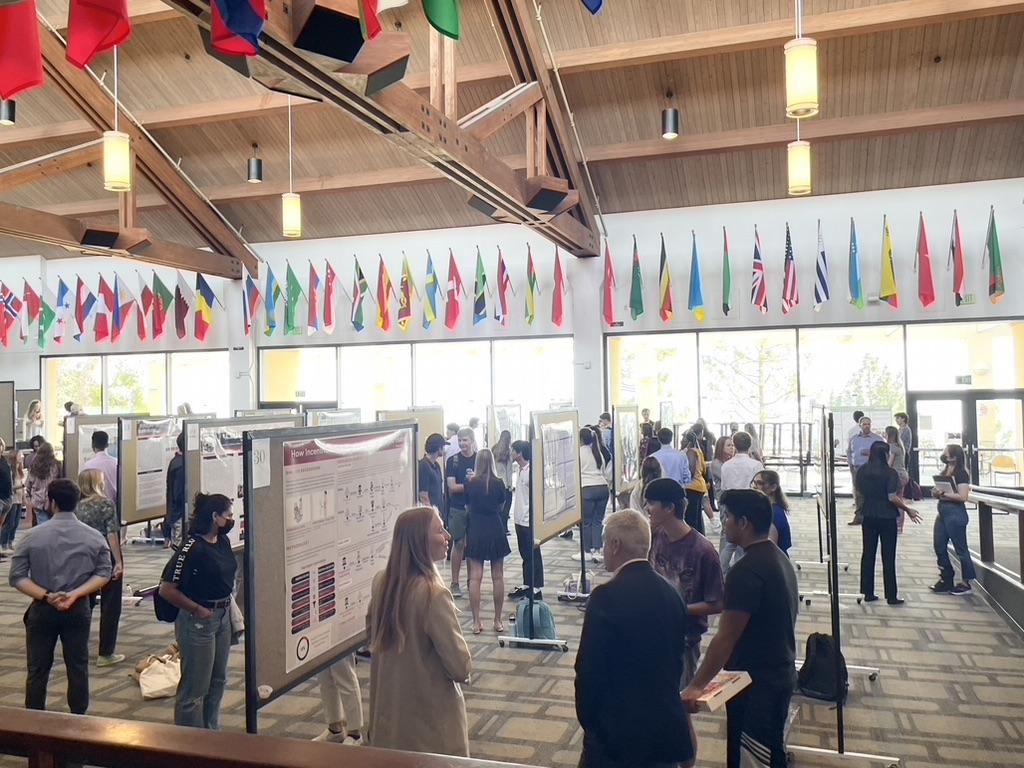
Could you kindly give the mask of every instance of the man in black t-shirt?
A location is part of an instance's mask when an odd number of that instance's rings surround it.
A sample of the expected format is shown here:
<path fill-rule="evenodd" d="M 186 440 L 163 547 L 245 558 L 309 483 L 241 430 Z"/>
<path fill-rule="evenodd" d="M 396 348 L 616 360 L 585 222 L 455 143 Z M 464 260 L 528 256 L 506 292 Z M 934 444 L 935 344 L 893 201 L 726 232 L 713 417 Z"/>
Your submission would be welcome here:
<path fill-rule="evenodd" d="M 690 686 L 683 691 L 682 698 L 691 711 L 697 711 L 697 700 L 704 688 L 720 670 L 748 671 L 753 684 L 727 703 L 727 768 L 739 768 L 743 751 L 746 764 L 784 768 L 787 764 L 783 737 L 790 699 L 796 682 L 794 629 L 799 604 L 796 574 L 788 558 L 768 537 L 772 521 L 772 509 L 770 499 L 760 491 L 741 489 L 726 492 L 721 496 L 722 520 L 727 539 L 745 550 L 745 556 L 731 567 L 726 577 L 724 608 L 717 631 Z"/>
<path fill-rule="evenodd" d="M 463 558 L 468 522 L 468 514 L 466 503 L 465 485 L 473 475 L 476 459 L 476 444 L 473 430 L 467 427 L 460 429 L 457 434 L 460 451 L 446 461 L 446 482 L 449 495 L 448 505 L 447 528 L 452 540 L 451 549 L 451 561 L 452 575 L 450 588 L 454 597 L 462 597 L 459 577 Z"/>
<path fill-rule="evenodd" d="M 440 511 L 443 510 L 443 491 L 442 474 L 439 459 L 444 450 L 445 440 L 440 434 L 432 433 L 425 441 L 425 455 L 419 460 L 418 475 L 418 497 L 421 504 L 434 507 Z"/>

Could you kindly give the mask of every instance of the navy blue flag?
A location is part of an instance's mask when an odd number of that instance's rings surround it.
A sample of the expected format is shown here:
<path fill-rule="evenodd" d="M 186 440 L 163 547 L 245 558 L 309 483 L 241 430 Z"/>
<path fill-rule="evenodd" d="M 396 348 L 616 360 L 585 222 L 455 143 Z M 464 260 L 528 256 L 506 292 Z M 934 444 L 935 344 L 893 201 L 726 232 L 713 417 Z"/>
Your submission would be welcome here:
<path fill-rule="evenodd" d="M 581 0 L 584 5 L 591 14 L 597 14 L 602 8 L 603 4 L 603 0 Z"/>
<path fill-rule="evenodd" d="M 263 27 L 266 16 L 265 0 L 213 0 L 211 9 L 212 15 L 212 40 L 214 49 L 229 55 L 242 55 L 253 56 L 259 52 L 258 39 Z"/>

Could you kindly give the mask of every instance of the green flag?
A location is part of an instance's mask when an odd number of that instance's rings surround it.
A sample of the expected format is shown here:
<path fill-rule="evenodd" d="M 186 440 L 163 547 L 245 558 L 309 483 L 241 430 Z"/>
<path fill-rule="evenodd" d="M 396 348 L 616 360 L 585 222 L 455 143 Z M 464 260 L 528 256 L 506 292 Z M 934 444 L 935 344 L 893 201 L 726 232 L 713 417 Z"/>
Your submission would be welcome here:
<path fill-rule="evenodd" d="M 460 36 L 460 23 L 459 0 L 423 0 L 423 8 L 428 21 L 438 32 L 452 39 L 458 40 Z"/>
<path fill-rule="evenodd" d="M 729 250 L 729 243 L 726 229 L 723 225 L 723 262 L 722 273 L 723 277 L 722 284 L 722 305 L 724 314 L 728 315 L 731 308 L 731 297 L 732 293 L 731 278 L 731 268 Z"/>
<path fill-rule="evenodd" d="M 56 300 L 53 294 L 44 283 L 42 287 L 40 311 L 38 329 L 38 343 L 41 348 L 45 348 L 48 334 L 56 317 Z"/>
<path fill-rule="evenodd" d="M 296 320 L 299 299 L 304 297 L 301 285 L 297 277 L 288 263 L 286 273 L 286 300 L 285 323 L 284 331 L 285 335 L 297 335 L 302 332 Z"/>
<path fill-rule="evenodd" d="M 536 317 L 536 298 L 539 293 L 539 283 L 534 263 L 532 257 L 532 253 L 528 244 L 527 282 L 526 301 L 526 321 L 528 325 L 532 325 Z"/>
<path fill-rule="evenodd" d="M 989 287 L 988 292 L 991 303 L 996 304 L 1001 301 L 1005 293 L 1005 288 L 1000 249 L 994 216 L 994 205 L 990 209 L 990 217 L 986 241 L 984 257 L 989 261 Z"/>
<path fill-rule="evenodd" d="M 634 321 L 644 313 L 643 287 L 637 243 L 635 235 L 633 238 L 633 256 L 631 282 L 629 305 L 631 316 Z"/>

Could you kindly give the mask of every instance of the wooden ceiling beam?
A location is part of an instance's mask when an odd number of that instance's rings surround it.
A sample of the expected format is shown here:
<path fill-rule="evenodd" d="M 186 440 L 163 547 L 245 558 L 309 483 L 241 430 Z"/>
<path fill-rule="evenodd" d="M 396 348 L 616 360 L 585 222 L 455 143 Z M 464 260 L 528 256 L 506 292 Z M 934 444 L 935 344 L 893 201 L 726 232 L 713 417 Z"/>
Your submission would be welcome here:
<path fill-rule="evenodd" d="M 539 84 L 535 81 L 528 83 L 521 83 L 470 113 L 459 120 L 460 127 L 479 139 L 483 139 L 493 134 L 531 107 L 544 97 Z"/>
<path fill-rule="evenodd" d="M 258 274 L 258 260 L 242 238 L 160 148 L 148 133 L 135 123 L 129 114 L 119 107 L 120 113 L 119 129 L 129 135 L 138 173 L 146 178 L 168 202 L 215 251 L 207 254 L 207 261 L 221 273 L 230 272 L 240 275 L 242 265 L 252 274 Z M 44 69 L 49 79 L 76 107 L 96 130 L 104 131 L 113 129 L 114 102 L 108 91 L 95 80 L 89 72 L 78 69 L 66 61 L 64 44 L 56 34 L 44 28 L 39 36 Z"/>
<path fill-rule="evenodd" d="M 23 185 L 58 176 L 64 173 L 100 160 L 102 156 L 102 139 L 96 139 L 91 141 L 71 147 L 0 169 L 0 193 L 6 193 Z"/>
<path fill-rule="evenodd" d="M 1024 99 L 974 103 L 841 118 L 817 119 L 802 122 L 801 132 L 804 138 L 815 141 L 835 141 L 881 135 L 968 126 L 983 123 L 1024 118 Z M 587 153 L 592 162 L 609 162 L 746 150 L 785 145 L 795 137 L 793 123 L 788 123 L 696 135 L 683 135 L 671 142 L 662 139 L 587 147 Z M 294 190 L 301 193 L 320 193 L 434 182 L 445 178 L 441 172 L 427 165 L 405 167 L 324 177 L 298 178 L 294 179 Z M 205 193 L 214 203 L 229 204 L 274 197 L 289 190 L 286 182 L 265 182 L 257 185 L 242 183 L 207 188 Z M 93 200 L 53 205 L 45 208 L 47 212 L 69 216 L 91 216 L 117 212 L 117 203 L 112 196 Z M 157 195 L 139 195 L 136 204 L 139 209 L 162 208 L 167 204 Z M 522 154 L 499 158 L 513 170 L 525 170 L 528 158 Z"/>
<path fill-rule="evenodd" d="M 128 0 L 128 6 L 129 16 L 133 25 L 145 24 L 177 18 L 181 16 L 161 0 Z M 57 30 L 63 30 L 67 28 L 68 12 L 53 14 L 46 17 L 47 22 Z"/>

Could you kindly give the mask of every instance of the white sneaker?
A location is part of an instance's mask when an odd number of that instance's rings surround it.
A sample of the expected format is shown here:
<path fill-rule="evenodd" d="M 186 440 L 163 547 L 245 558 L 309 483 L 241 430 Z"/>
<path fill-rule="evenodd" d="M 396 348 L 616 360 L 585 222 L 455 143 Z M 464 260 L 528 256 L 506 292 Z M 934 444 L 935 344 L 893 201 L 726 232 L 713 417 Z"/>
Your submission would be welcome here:
<path fill-rule="evenodd" d="M 349 737 L 347 737 L 344 731 L 334 732 L 327 728 L 312 740 L 317 741 L 324 741 L 342 744 L 344 744 Z"/>
<path fill-rule="evenodd" d="M 572 552 L 574 553 L 570 553 L 570 558 L 577 562 L 581 560 L 581 554 L 578 552 Z"/>
<path fill-rule="evenodd" d="M 361 735 L 358 736 L 346 736 L 344 740 L 340 743 L 347 746 L 363 746 L 363 740 Z"/>
<path fill-rule="evenodd" d="M 603 554 L 595 550 L 595 551 L 591 553 L 591 559 L 593 563 L 603 563 Z"/>

